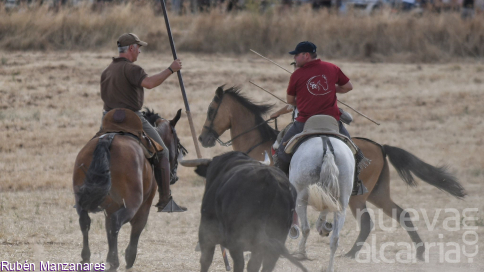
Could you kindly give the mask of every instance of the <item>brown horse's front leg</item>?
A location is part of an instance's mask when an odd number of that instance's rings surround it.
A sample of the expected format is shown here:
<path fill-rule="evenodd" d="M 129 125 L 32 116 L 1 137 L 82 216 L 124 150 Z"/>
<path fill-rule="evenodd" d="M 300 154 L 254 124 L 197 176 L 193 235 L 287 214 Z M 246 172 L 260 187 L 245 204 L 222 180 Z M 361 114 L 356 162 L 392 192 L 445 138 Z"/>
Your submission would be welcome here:
<path fill-rule="evenodd" d="M 89 216 L 87 211 L 80 211 L 79 214 L 79 222 L 83 237 L 83 248 L 81 254 L 82 259 L 81 263 L 90 263 L 90 255 L 91 255 L 89 247 L 88 237 L 88 233 L 90 228 L 91 220 Z"/>

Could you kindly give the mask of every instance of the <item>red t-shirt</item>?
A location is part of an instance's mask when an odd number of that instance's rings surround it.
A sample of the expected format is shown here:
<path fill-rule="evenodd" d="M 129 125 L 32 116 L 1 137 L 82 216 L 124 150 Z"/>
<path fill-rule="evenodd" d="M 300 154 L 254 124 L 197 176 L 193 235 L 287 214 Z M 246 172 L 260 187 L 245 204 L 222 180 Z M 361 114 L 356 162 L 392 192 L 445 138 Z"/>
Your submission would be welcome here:
<path fill-rule="evenodd" d="M 296 120 L 303 123 L 311 116 L 320 114 L 329 115 L 339 120 L 340 118 L 340 112 L 337 105 L 336 88 L 336 84 L 341 86 L 349 82 L 349 78 L 343 73 L 339 67 L 331 63 L 322 61 L 318 59 L 307 63 L 302 67 L 296 70 L 291 76 L 287 90 L 287 95 L 296 96 L 297 107 L 299 114 Z"/>

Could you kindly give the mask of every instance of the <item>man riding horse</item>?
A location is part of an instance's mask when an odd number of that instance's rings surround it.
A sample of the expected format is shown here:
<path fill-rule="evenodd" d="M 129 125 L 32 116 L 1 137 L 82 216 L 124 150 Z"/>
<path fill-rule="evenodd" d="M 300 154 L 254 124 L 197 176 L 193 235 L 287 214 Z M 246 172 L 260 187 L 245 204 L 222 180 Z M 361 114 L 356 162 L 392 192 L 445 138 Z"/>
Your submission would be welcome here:
<path fill-rule="evenodd" d="M 159 73 L 149 77 L 140 66 L 134 64 L 141 52 L 140 47 L 148 44 L 142 41 L 134 33 L 125 33 L 119 37 L 117 43 L 119 54 L 103 72 L 101 76 L 101 97 L 104 102 L 104 109 L 103 116 L 109 111 L 115 108 L 125 108 L 134 111 L 140 118 L 142 122 L 144 132 L 155 141 L 163 147 L 163 150 L 158 152 L 154 157 L 154 173 L 156 181 L 158 185 L 159 201 L 155 206 L 159 208 L 158 211 L 162 211 L 166 205 L 173 201 L 170 189 L 170 174 L 169 151 L 159 134 L 155 130 L 151 124 L 145 119 L 144 113 L 140 111 L 142 109 L 144 98 L 144 88 L 151 89 L 160 85 L 172 74 L 182 68 L 181 60 L 177 59 L 166 69 Z M 180 206 L 185 212 L 186 208 Z"/>
<path fill-rule="evenodd" d="M 312 116 L 317 115 L 328 115 L 333 117 L 339 122 L 339 132 L 349 138 L 351 137 L 340 120 L 341 113 L 338 107 L 336 93 L 346 93 L 352 90 L 353 87 L 349 79 L 341 70 L 338 66 L 328 62 L 324 62 L 317 58 L 316 46 L 309 41 L 299 42 L 294 51 L 288 53 L 294 55 L 295 65 L 298 69 L 291 75 L 287 91 L 287 105 L 271 115 L 270 118 L 276 118 L 282 114 L 288 113 L 293 111 L 294 107 L 297 107 L 298 115 L 291 126 L 287 131 L 279 145 L 273 158 L 275 166 L 288 174 L 291 155 L 284 153 L 285 146 L 284 143 L 288 142 L 293 136 L 303 131 L 305 122 Z M 358 166 L 361 156 L 355 156 L 356 160 L 355 182 L 352 195 L 363 194 L 367 192 L 358 177 Z"/>

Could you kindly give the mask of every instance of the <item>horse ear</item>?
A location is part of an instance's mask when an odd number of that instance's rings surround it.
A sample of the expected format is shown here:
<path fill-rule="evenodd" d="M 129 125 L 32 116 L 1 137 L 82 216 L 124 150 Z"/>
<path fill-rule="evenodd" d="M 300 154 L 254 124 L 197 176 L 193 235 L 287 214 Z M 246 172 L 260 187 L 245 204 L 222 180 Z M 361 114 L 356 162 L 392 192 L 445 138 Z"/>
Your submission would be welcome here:
<path fill-rule="evenodd" d="M 224 91 L 223 92 L 223 87 L 225 85 L 223 85 L 219 87 L 218 87 L 216 91 L 216 97 L 218 98 L 222 98 Z"/>
<path fill-rule="evenodd" d="M 176 124 L 179 120 L 181 116 L 181 110 L 180 108 L 177 112 L 176 117 L 175 115 L 174 119 L 170 120 L 170 125 L 173 127 L 175 127 Z"/>

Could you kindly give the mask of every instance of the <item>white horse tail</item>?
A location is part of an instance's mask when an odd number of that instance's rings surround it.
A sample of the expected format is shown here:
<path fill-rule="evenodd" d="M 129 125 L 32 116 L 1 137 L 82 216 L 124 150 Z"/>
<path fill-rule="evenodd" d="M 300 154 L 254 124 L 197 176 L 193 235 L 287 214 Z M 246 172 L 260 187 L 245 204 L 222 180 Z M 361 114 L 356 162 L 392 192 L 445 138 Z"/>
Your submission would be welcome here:
<path fill-rule="evenodd" d="M 331 152 L 327 152 L 323 158 L 323 161 L 320 174 L 320 178 L 318 182 L 309 186 L 309 197 L 308 204 L 315 208 L 318 211 L 328 210 L 331 212 L 341 211 L 341 207 L 339 202 L 339 198 L 340 194 L 338 177 L 339 175 L 339 170 L 335 163 L 334 156 Z"/>

